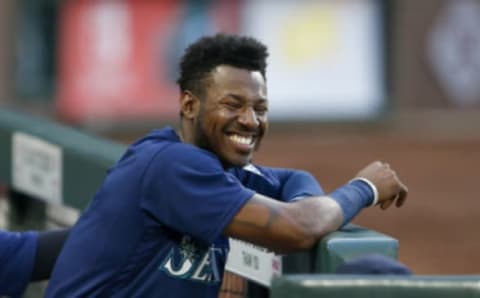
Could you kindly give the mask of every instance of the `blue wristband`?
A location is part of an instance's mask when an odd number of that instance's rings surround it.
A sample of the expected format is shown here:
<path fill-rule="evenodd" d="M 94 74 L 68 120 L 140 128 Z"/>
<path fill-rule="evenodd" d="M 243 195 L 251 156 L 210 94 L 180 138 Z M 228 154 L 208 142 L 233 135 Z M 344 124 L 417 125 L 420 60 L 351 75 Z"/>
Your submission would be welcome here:
<path fill-rule="evenodd" d="M 374 197 L 374 193 L 368 184 L 360 180 L 354 180 L 347 184 L 345 184 L 328 195 L 337 202 L 341 208 L 344 218 L 343 225 L 347 224 L 350 220 L 360 212 L 360 210 L 372 203 Z"/>

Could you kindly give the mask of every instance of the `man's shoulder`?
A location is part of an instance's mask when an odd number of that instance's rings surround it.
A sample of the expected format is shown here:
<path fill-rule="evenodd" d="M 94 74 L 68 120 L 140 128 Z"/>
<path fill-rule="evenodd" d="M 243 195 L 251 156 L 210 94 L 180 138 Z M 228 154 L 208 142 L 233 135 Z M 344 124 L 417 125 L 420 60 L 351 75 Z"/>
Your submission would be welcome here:
<path fill-rule="evenodd" d="M 218 159 L 213 153 L 202 149 L 194 145 L 182 142 L 180 138 L 173 128 L 168 126 L 162 129 L 155 129 L 131 145 L 130 144 L 129 150 L 136 151 L 141 154 L 148 154 L 148 152 L 152 153 L 156 155 L 161 153 L 162 156 L 169 157 L 175 157 L 175 160 L 187 158 L 187 159 L 191 156 L 204 156 L 208 158 Z"/>
<path fill-rule="evenodd" d="M 150 168 L 149 173 L 155 174 L 168 172 L 172 173 L 189 169 L 201 172 L 224 172 L 223 168 L 220 161 L 216 155 L 211 152 L 190 144 L 179 141 L 158 140 L 156 141 L 151 141 L 138 147 L 129 150 L 135 151 L 134 155 L 137 162 L 137 167 L 141 165 Z"/>
<path fill-rule="evenodd" d="M 193 165 L 205 163 L 220 163 L 217 156 L 209 151 L 205 150 L 193 145 L 185 143 L 179 142 L 170 143 L 157 150 L 155 158 L 160 160 L 167 161 L 173 161 L 178 164 L 184 163 Z"/>
<path fill-rule="evenodd" d="M 122 157 L 122 159 L 134 158 L 137 159 L 146 159 L 148 163 L 154 159 L 169 159 L 173 161 L 180 161 L 184 159 L 188 159 L 192 156 L 204 155 L 214 157 L 214 155 L 210 153 L 205 153 L 205 151 L 195 146 L 182 142 L 176 134 L 171 128 L 166 128 L 159 130 L 154 130 L 130 145 Z"/>

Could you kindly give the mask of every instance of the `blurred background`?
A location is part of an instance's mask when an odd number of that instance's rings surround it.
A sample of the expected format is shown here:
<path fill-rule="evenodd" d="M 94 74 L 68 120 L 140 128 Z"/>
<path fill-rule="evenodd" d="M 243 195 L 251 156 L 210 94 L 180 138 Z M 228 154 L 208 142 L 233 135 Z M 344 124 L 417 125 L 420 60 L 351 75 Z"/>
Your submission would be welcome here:
<path fill-rule="evenodd" d="M 316 176 L 327 192 L 349 180 L 361 167 L 374 160 L 388 161 L 409 188 L 408 203 L 400 210 L 393 207 L 386 211 L 367 209 L 354 222 L 397 238 L 400 242 L 400 259 L 419 274 L 480 274 L 480 188 L 480 0 L 393 0 L 389 1 L 357 0 L 328 1 L 300 0 L 157 1 L 141 0 L 1 0 L 0 5 L 0 105 L 57 121 L 112 140 L 129 143 L 153 128 L 176 123 L 178 90 L 176 85 L 178 60 L 186 45 L 203 35 L 218 32 L 240 33 L 255 36 L 269 46 L 270 55 L 267 75 L 271 110 L 271 130 L 256 158 L 258 164 L 306 169 Z"/>

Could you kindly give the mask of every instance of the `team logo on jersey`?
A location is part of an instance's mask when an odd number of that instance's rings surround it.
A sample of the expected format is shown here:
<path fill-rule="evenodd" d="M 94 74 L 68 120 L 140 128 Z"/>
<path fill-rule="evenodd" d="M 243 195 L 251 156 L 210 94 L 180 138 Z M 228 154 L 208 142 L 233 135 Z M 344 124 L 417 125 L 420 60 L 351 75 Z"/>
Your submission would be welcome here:
<path fill-rule="evenodd" d="M 158 269 L 173 277 L 202 282 L 210 284 L 219 283 L 222 278 L 221 274 L 228 250 L 227 248 L 216 248 L 213 246 L 204 248 L 200 247 L 188 236 L 184 236 L 179 245 L 171 249 L 167 256 Z"/>

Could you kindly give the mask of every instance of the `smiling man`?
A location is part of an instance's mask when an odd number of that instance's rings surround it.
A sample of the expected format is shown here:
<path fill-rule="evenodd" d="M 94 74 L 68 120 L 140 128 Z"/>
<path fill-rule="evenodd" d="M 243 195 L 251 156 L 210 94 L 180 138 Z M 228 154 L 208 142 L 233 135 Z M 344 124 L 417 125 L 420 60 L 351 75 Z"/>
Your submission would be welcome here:
<path fill-rule="evenodd" d="M 180 65 L 180 128 L 178 132 L 170 127 L 154 131 L 130 146 L 124 155 L 110 171 L 92 202 L 73 228 L 56 265 L 47 290 L 47 297 L 217 297 L 222 281 L 226 259 L 229 250 L 228 237 L 234 237 L 267 247 L 278 252 L 289 252 L 308 249 L 324 236 L 347 223 L 365 207 L 379 204 L 384 210 L 394 202 L 400 207 L 406 199 L 407 189 L 388 165 L 377 161 L 368 165 L 357 174 L 352 181 L 325 195 L 317 181 L 307 172 L 297 170 L 265 167 L 252 164 L 253 152 L 258 149 L 267 129 L 268 102 L 265 70 L 268 53 L 265 46 L 253 38 L 220 34 L 210 37 L 204 37 L 187 48 Z"/>
<path fill-rule="evenodd" d="M 186 123 L 183 130 L 184 141 L 215 153 L 225 167 L 246 165 L 251 161 L 254 150 L 259 147 L 262 138 L 267 128 L 267 115 L 268 105 L 264 76 L 258 71 L 250 71 L 227 65 L 218 65 L 212 72 L 205 90 L 193 91 L 185 90 L 181 99 L 182 113 L 186 122 L 191 121 L 194 125 L 194 130 Z M 194 95 L 194 92 L 199 92 L 201 97 Z"/>

